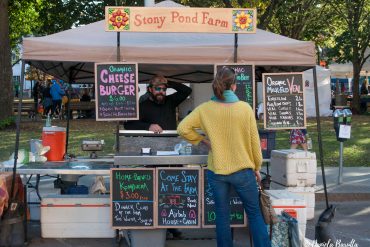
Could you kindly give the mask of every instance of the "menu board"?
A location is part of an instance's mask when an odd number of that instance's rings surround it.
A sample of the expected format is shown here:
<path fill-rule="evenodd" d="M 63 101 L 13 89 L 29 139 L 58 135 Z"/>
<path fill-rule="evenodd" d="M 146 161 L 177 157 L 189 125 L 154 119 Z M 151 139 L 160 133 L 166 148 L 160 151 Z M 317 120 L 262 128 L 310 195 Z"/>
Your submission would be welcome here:
<path fill-rule="evenodd" d="M 95 78 L 96 100 L 96 121 L 134 120 L 139 119 L 138 98 L 138 67 L 137 63 L 115 63 L 95 63 Z"/>
<path fill-rule="evenodd" d="M 203 180 L 202 187 L 203 185 L 202 192 L 203 190 L 202 203 L 203 206 L 202 211 L 202 228 L 208 228 L 215 227 L 216 221 L 215 203 L 212 190 L 208 182 L 207 175 L 207 168 L 202 168 L 203 176 Z M 243 203 L 235 190 L 232 186 L 230 194 L 230 223 L 232 227 L 243 227 L 247 225 L 246 216 L 244 210 Z"/>
<path fill-rule="evenodd" d="M 155 195 L 154 190 L 155 174 L 154 169 L 147 168 L 143 169 L 127 168 L 120 168 L 118 169 L 111 169 L 110 180 L 111 207 L 112 219 L 112 227 L 118 229 L 127 229 L 131 228 L 135 229 L 146 228 L 152 228 L 155 224 L 154 216 L 155 211 L 154 202 Z"/>
<path fill-rule="evenodd" d="M 282 129 L 301 128 L 305 128 L 306 125 L 304 87 L 303 80 L 303 73 L 262 73 L 263 79 L 264 114 L 264 127 L 267 129 Z"/>
<path fill-rule="evenodd" d="M 161 228 L 196 228 L 200 227 L 200 205 L 199 201 L 200 197 L 200 168 L 182 168 L 157 168 L 157 200 L 158 204 L 157 213 L 158 223 L 157 227 Z"/>
<path fill-rule="evenodd" d="M 254 65 L 246 64 L 239 64 L 234 63 L 230 64 L 216 64 L 215 67 L 215 73 L 225 66 L 232 68 L 236 73 L 236 81 L 237 87 L 235 93 L 238 97 L 241 100 L 246 102 L 250 104 L 250 105 L 253 109 L 255 108 L 255 104 L 254 100 L 255 96 L 254 77 Z"/>

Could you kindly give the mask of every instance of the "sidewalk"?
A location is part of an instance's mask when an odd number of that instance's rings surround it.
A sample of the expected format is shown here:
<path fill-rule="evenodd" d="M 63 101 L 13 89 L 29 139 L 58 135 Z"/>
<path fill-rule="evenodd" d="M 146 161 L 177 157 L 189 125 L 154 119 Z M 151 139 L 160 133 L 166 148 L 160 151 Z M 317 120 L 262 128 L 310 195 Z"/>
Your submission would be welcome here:
<path fill-rule="evenodd" d="M 332 224 L 333 230 L 336 237 L 344 243 L 350 243 L 353 238 L 358 247 L 370 247 L 370 168 L 358 167 L 345 167 L 343 171 L 343 184 L 337 185 L 338 168 L 334 168 L 330 167 L 325 169 L 326 175 L 327 188 L 329 195 L 329 204 L 333 204 L 337 206 L 337 211 Z M 28 246 L 32 247 L 47 246 L 63 247 L 68 246 L 89 246 L 93 247 L 118 246 L 115 239 L 42 239 L 40 232 L 40 223 L 36 221 L 29 222 L 28 235 Z M 181 247 L 190 246 L 195 247 L 199 246 L 206 247 L 211 247 L 216 246 L 215 233 L 215 229 L 181 229 L 184 236 L 184 240 L 166 240 L 166 247 Z M 323 190 L 323 186 L 321 172 L 321 168 L 318 167 L 316 193 L 315 219 L 307 221 L 307 228 L 306 237 L 313 240 L 315 236 L 315 225 L 320 214 L 326 208 Z M 234 235 L 234 247 L 242 247 L 249 246 L 248 229 L 244 228 L 235 228 Z M 127 246 L 124 242 L 121 246 Z M 148 239 L 148 247 L 150 243 Z"/>

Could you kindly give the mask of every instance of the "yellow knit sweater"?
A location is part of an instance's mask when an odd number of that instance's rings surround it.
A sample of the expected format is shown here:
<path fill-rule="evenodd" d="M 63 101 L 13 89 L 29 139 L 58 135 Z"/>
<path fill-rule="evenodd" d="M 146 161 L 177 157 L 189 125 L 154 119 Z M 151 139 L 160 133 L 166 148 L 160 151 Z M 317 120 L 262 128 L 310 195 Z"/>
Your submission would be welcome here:
<path fill-rule="evenodd" d="M 177 129 L 179 135 L 188 141 L 193 144 L 198 145 L 205 137 L 197 133 L 195 129 L 199 128 L 203 130 L 211 143 L 211 149 L 208 156 L 208 168 L 217 174 L 227 175 L 246 168 L 251 168 L 257 171 L 260 169 L 262 162 L 262 156 L 258 131 L 254 114 L 252 109 L 247 103 L 240 101 L 233 103 L 219 103 L 212 100 L 202 104 L 195 109 L 184 119 L 180 123 Z"/>

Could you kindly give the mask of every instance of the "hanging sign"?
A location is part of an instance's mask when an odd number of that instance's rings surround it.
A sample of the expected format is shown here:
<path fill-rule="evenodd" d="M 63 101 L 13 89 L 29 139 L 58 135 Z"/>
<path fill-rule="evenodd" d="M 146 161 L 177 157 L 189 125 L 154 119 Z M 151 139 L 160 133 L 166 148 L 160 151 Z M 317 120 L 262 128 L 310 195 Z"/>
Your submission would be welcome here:
<path fill-rule="evenodd" d="M 221 8 L 168 8 L 146 7 L 107 6 L 105 9 L 105 30 L 117 32 L 191 32 L 214 33 L 256 33 L 256 9 L 243 9 Z"/>
<path fill-rule="evenodd" d="M 95 78 L 96 100 L 96 120 L 104 121 L 127 120 L 136 120 L 139 118 L 138 101 L 138 68 L 137 63 L 95 63 Z"/>
<path fill-rule="evenodd" d="M 266 129 L 280 129 L 305 128 L 306 124 L 305 103 L 303 77 L 303 73 L 262 73 L 263 81 L 264 112 L 264 125 Z"/>

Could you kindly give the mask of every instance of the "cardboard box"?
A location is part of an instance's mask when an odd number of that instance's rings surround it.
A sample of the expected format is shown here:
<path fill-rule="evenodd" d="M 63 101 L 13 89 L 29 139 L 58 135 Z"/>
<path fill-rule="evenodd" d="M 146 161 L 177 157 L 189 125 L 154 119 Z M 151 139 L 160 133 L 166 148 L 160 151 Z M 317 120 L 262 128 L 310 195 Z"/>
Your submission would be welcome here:
<path fill-rule="evenodd" d="M 287 150 L 273 150 L 271 154 L 270 167 L 270 174 L 273 180 L 277 182 L 286 186 L 298 186 L 302 187 L 313 186 L 316 184 L 316 175 L 317 169 L 316 154 L 312 152 L 294 149 L 289 149 Z"/>
<path fill-rule="evenodd" d="M 110 201 L 109 196 L 104 195 L 62 195 L 58 196 L 48 196 L 42 199 L 41 206 L 41 236 L 44 238 L 113 238 L 115 235 L 115 230 L 113 230 L 111 226 Z"/>

